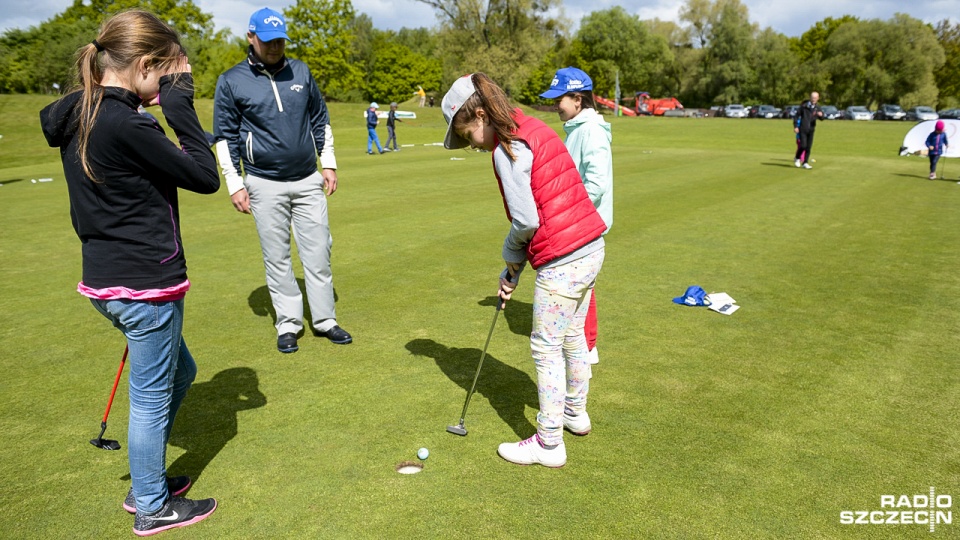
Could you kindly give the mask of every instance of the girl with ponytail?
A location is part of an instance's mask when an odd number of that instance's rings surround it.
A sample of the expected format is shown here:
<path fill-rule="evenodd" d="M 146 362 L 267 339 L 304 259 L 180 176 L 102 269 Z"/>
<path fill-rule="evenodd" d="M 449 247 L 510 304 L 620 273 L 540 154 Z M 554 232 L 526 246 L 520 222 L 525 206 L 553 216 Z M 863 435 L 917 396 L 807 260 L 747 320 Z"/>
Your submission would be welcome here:
<path fill-rule="evenodd" d="M 590 201 L 573 160 L 558 135 L 541 121 L 512 108 L 504 91 L 482 72 L 458 78 L 443 99 L 442 110 L 448 126 L 444 146 L 449 149 L 472 147 L 492 152 L 493 166 L 510 226 L 501 251 L 507 268 L 501 273 L 498 295 L 502 306 L 509 300 L 527 261 L 536 272 L 533 306 L 533 330 L 531 334 L 531 352 L 536 365 L 539 405 L 537 433 L 523 441 L 501 444 L 498 449 L 499 456 L 513 463 L 561 467 L 567 462 L 562 429 L 584 436 L 592 430 L 586 407 L 590 369 L 584 332 L 584 323 L 594 282 L 604 259 L 604 222 Z"/>
<path fill-rule="evenodd" d="M 49 146 L 59 148 L 70 199 L 72 224 L 82 245 L 83 273 L 77 292 L 89 298 L 95 308 L 125 335 L 130 358 L 128 454 L 132 486 L 122 507 L 135 514 L 133 531 L 140 537 L 195 523 L 214 513 L 215 499 L 193 500 L 180 497 L 192 484 L 189 476 L 166 477 L 166 445 L 179 406 L 196 375 L 196 364 L 182 336 L 184 296 L 190 287 L 180 232 L 178 189 L 209 194 L 220 188 L 216 163 L 194 109 L 191 70 L 177 33 L 154 15 L 142 10 L 123 11 L 104 22 L 98 36 L 77 52 L 77 88 L 40 112 L 41 125 Z M 137 111 L 139 107 L 159 104 L 180 145 L 172 143 L 159 125 Z"/>

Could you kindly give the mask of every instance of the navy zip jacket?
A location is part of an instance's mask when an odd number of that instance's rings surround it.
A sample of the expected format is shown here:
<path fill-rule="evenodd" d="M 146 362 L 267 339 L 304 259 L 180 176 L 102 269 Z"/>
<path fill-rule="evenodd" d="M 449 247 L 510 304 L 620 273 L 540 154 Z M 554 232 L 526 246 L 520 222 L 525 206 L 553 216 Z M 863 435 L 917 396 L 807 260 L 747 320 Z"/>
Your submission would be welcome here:
<path fill-rule="evenodd" d="M 286 58 L 278 70 L 271 72 L 251 52 L 246 59 L 220 75 L 216 86 L 214 108 L 214 133 L 217 155 L 229 188 L 233 184 L 242 185 L 241 164 L 243 173 L 277 181 L 297 181 L 317 172 L 317 156 L 324 146 L 325 130 L 329 120 L 327 108 L 309 68 L 301 61 Z"/>
<path fill-rule="evenodd" d="M 192 77 L 181 73 L 175 86 L 170 75 L 160 79 L 160 103 L 168 125 L 174 130 L 181 147 L 172 142 L 157 123 L 137 112 L 142 98 L 123 88 L 105 87 L 99 114 L 89 134 L 87 158 L 97 179 L 93 180 L 84 173 L 78 153 L 77 115 L 81 92 L 71 93 L 40 111 L 41 126 L 49 146 L 59 147 L 68 189 L 72 223 L 82 245 L 83 272 L 82 283 L 92 288 L 124 287 L 135 290 L 161 289 L 181 284 L 188 278 L 180 230 L 178 188 L 205 194 L 217 192 L 220 184 L 216 163 L 194 110 Z"/>

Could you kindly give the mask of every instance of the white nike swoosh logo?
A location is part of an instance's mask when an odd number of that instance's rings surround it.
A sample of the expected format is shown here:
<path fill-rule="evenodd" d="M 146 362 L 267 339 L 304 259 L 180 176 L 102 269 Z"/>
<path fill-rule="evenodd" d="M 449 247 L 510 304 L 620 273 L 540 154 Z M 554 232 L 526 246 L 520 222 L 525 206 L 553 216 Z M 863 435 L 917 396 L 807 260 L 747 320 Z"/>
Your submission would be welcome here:
<path fill-rule="evenodd" d="M 171 521 L 179 519 L 179 514 L 175 511 L 174 510 L 172 515 L 167 517 L 159 517 L 153 518 L 157 521 Z"/>

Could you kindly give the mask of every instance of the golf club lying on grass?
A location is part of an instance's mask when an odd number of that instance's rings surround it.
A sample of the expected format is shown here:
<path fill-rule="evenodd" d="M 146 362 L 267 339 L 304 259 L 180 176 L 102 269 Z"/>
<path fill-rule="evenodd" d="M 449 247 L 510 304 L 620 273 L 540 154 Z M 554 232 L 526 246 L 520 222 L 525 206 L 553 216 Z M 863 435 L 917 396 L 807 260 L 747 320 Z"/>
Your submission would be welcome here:
<path fill-rule="evenodd" d="M 465 417 L 470 400 L 475 390 L 476 386 L 486 353 L 500 312 L 502 307 L 506 302 L 500 298 L 498 292 L 495 314 L 480 359 L 472 385 L 466 397 L 460 419 L 458 424 L 453 426 L 447 426 L 446 430 L 451 433 L 461 436 L 467 436 L 467 431 L 464 426 Z M 508 272 L 507 277 L 509 281 L 516 283 L 517 276 L 510 276 Z"/>
<path fill-rule="evenodd" d="M 107 425 L 107 420 L 122 373 L 129 350 L 127 345 L 124 351 L 118 371 L 115 380 L 101 425 L 101 430 L 98 437 L 90 440 L 90 443 L 96 447 L 106 450 L 119 450 L 121 447 L 118 441 L 103 438 Z"/>

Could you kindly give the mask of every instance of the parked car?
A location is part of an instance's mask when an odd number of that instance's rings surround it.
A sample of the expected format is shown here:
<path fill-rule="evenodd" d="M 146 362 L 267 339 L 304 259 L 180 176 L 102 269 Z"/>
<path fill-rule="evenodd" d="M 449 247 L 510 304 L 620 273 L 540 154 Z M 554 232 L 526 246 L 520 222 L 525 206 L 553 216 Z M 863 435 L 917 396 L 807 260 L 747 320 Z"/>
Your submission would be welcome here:
<path fill-rule="evenodd" d="M 782 110 L 771 105 L 755 105 L 749 108 L 748 116 L 752 118 L 777 118 Z"/>
<path fill-rule="evenodd" d="M 747 117 L 747 109 L 741 104 L 729 104 L 724 107 L 724 116 L 730 118 L 743 118 Z"/>
<path fill-rule="evenodd" d="M 918 106 L 910 109 L 906 112 L 906 119 L 908 120 L 919 121 L 936 120 L 940 117 L 932 107 L 922 106 Z"/>
<path fill-rule="evenodd" d="M 785 119 L 791 119 L 795 117 L 796 113 L 799 109 L 799 105 L 789 105 L 784 107 L 781 112 L 779 116 Z"/>
<path fill-rule="evenodd" d="M 891 104 L 882 104 L 874 114 L 874 119 L 879 120 L 906 120 L 906 114 L 899 105 Z"/>
<path fill-rule="evenodd" d="M 954 108 L 952 109 L 947 109 L 939 111 L 938 115 L 940 119 L 960 119 L 960 108 Z"/>
<path fill-rule="evenodd" d="M 842 111 L 838 110 L 837 107 L 830 105 L 825 105 L 820 108 L 823 113 L 823 119 L 831 120 L 842 119 L 843 115 Z"/>
<path fill-rule="evenodd" d="M 864 106 L 848 106 L 844 112 L 844 118 L 850 120 L 872 120 L 873 118 L 871 111 Z"/>

